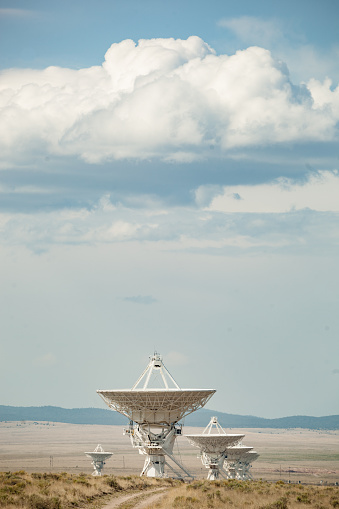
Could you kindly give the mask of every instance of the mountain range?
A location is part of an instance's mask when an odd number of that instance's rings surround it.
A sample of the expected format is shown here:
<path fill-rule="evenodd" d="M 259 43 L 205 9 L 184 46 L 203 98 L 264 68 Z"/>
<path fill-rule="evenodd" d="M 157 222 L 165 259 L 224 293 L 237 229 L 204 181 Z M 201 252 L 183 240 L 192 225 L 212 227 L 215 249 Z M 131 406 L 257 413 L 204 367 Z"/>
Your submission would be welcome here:
<path fill-rule="evenodd" d="M 247 415 L 237 415 L 214 411 L 203 408 L 186 417 L 183 423 L 187 426 L 206 427 L 211 416 L 217 416 L 221 426 L 227 429 L 234 428 L 290 428 L 321 429 L 334 430 L 339 429 L 339 415 L 325 416 L 321 417 L 303 416 L 293 416 L 270 419 Z M 83 408 L 67 409 L 59 407 L 50 406 L 32 407 L 20 407 L 0 405 L 0 421 L 38 421 L 57 422 L 79 424 L 124 425 L 128 424 L 128 419 L 117 412 L 106 409 L 94 408 Z"/>

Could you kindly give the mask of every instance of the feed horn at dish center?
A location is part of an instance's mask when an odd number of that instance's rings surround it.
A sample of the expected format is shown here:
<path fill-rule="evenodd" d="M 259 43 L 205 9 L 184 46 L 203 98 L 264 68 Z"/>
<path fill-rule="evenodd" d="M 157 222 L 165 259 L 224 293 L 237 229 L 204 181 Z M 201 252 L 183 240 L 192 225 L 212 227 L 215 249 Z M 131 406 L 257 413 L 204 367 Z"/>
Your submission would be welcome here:
<path fill-rule="evenodd" d="M 109 407 L 126 416 L 130 421 L 130 427 L 125 430 L 125 434 L 129 435 L 133 446 L 138 449 L 140 454 L 145 455 L 144 467 L 140 475 L 145 475 L 149 477 L 165 477 L 165 464 L 176 476 L 183 477 L 182 471 L 186 476 L 193 477 L 174 455 L 173 450 L 176 438 L 181 432 L 181 426 L 177 423 L 186 416 L 204 406 L 216 391 L 212 389 L 181 389 L 164 365 L 161 355 L 155 353 L 150 358 L 149 364 L 131 389 L 125 390 L 97 390 L 98 393 Z M 151 382 L 157 386 L 151 388 Z"/>

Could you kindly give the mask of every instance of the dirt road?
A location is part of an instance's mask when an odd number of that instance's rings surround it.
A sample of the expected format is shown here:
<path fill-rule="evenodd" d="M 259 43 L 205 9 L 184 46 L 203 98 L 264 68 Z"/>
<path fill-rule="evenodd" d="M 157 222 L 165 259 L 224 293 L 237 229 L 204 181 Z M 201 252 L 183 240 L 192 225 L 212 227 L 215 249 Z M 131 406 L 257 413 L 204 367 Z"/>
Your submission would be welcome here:
<path fill-rule="evenodd" d="M 115 498 L 101 509 L 117 509 L 127 502 L 131 502 L 135 500 L 135 505 L 132 505 L 133 509 L 146 509 L 150 503 L 154 503 L 157 499 L 162 497 L 167 489 L 164 488 L 158 488 L 156 489 L 147 491 L 147 492 L 126 495 Z"/>

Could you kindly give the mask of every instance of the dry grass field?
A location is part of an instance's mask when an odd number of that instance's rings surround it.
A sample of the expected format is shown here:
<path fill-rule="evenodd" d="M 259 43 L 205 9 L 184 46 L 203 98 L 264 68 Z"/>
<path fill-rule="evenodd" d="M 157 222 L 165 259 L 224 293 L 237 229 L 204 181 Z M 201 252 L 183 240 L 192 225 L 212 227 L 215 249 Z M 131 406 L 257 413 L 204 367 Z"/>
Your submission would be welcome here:
<path fill-rule="evenodd" d="M 83 452 L 93 450 L 100 442 L 106 451 L 115 453 L 107 462 L 103 473 L 110 475 L 138 475 L 141 470 L 144 458 L 132 447 L 128 438 L 122 434 L 123 428 L 119 426 L 89 425 L 80 425 L 56 423 L 36 423 L 28 422 L 0 422 L 0 471 L 50 472 L 55 473 L 62 472 L 91 474 L 92 470 L 91 462 Z M 256 429 L 236 429 L 229 432 L 241 432 L 245 434 L 244 444 L 254 446 L 261 456 L 253 465 L 252 471 L 254 479 L 261 479 L 273 481 L 283 480 L 287 482 L 330 483 L 339 482 L 339 431 Z M 202 479 L 206 477 L 206 472 L 197 456 L 197 449 L 193 448 L 184 437 L 179 437 L 176 454 L 195 477 Z M 183 433 L 198 433 L 201 429 L 185 427 Z"/>
<path fill-rule="evenodd" d="M 58 473 L 33 473 L 29 474 L 24 471 L 0 473 L 0 507 L 6 509 L 45 509 L 100 508 L 123 495 L 139 493 L 143 494 L 152 489 L 162 487 L 171 487 L 180 482 L 170 479 L 146 479 L 135 476 L 127 476 L 123 477 L 107 476 L 96 477 L 86 474 L 71 474 L 66 472 Z"/>
<path fill-rule="evenodd" d="M 313 509 L 330 509 L 339 507 L 339 488 L 335 486 L 319 486 L 296 484 L 286 484 L 281 481 L 274 483 L 263 481 L 212 481 L 200 480 L 189 483 L 184 483 L 170 479 L 147 479 L 136 476 L 111 476 L 93 477 L 87 474 L 51 473 L 35 473 L 29 474 L 23 471 L 0 473 L 0 507 L 4 509 L 66 509 L 77 508 L 82 509 L 130 509 L 134 508 L 165 509 L 173 508 L 194 509 L 226 508 L 235 509 L 299 509 L 304 506 Z M 159 488 L 164 489 L 159 493 Z"/>
<path fill-rule="evenodd" d="M 263 481 L 250 481 L 244 482 L 231 480 L 229 481 L 195 481 L 189 484 L 167 490 L 163 498 L 157 503 L 148 505 L 148 509 L 164 509 L 168 508 L 197 509 L 221 508 L 238 509 L 300 509 L 304 507 L 315 509 L 327 509 L 339 507 L 339 487 L 327 487 L 294 485 L 286 484 L 281 481 L 270 483 Z"/>

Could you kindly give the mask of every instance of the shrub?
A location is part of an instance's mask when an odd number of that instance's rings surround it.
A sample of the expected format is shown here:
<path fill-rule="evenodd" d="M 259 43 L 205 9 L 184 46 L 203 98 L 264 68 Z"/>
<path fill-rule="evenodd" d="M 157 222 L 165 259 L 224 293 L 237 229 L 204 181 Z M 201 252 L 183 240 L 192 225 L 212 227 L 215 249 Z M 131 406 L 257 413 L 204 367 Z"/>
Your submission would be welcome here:
<path fill-rule="evenodd" d="M 119 491 L 123 489 L 114 477 L 107 477 L 109 478 L 105 479 L 106 483 L 112 488 L 116 491 Z"/>
<path fill-rule="evenodd" d="M 237 480 L 235 479 L 230 479 L 232 480 L 228 480 L 223 484 L 226 489 L 235 490 L 237 490 L 243 492 L 249 492 L 253 491 L 253 489 L 250 482 Z"/>
<path fill-rule="evenodd" d="M 187 497 L 182 496 L 179 496 L 175 497 L 175 498 L 173 502 L 173 507 L 183 507 L 183 504 L 186 498 Z"/>
<path fill-rule="evenodd" d="M 181 508 L 181 509 L 185 508 L 189 509 L 190 508 L 199 501 L 197 498 L 194 497 L 176 496 L 173 502 L 173 507 L 176 508 Z"/>
<path fill-rule="evenodd" d="M 33 479 L 42 479 L 43 474 L 39 473 L 32 473 L 31 475 Z"/>
<path fill-rule="evenodd" d="M 77 476 L 79 477 L 73 479 L 74 484 L 75 483 L 78 483 L 86 486 L 89 487 L 90 485 L 87 479 L 81 475 Z"/>
<path fill-rule="evenodd" d="M 187 485 L 187 489 L 193 489 L 195 490 L 203 486 L 204 482 L 202 481 L 196 481 L 192 482 L 193 483 Z"/>
<path fill-rule="evenodd" d="M 311 504 L 311 500 L 309 499 L 309 495 L 307 493 L 303 493 L 303 494 L 297 496 L 297 501 L 306 504 Z"/>
<path fill-rule="evenodd" d="M 28 507 L 32 509 L 60 509 L 62 508 L 61 503 L 61 501 L 59 497 L 48 498 L 35 494 L 32 495 L 27 498 L 28 506 Z"/>
<path fill-rule="evenodd" d="M 271 504 L 263 506 L 262 506 L 258 509 L 288 509 L 287 499 L 286 497 L 282 497 L 275 502 Z"/>
<path fill-rule="evenodd" d="M 17 495 L 23 492 L 26 486 L 26 482 L 19 480 L 10 479 L 10 480 L 5 481 L 3 486 L 1 489 L 4 494 L 17 494 Z"/>

